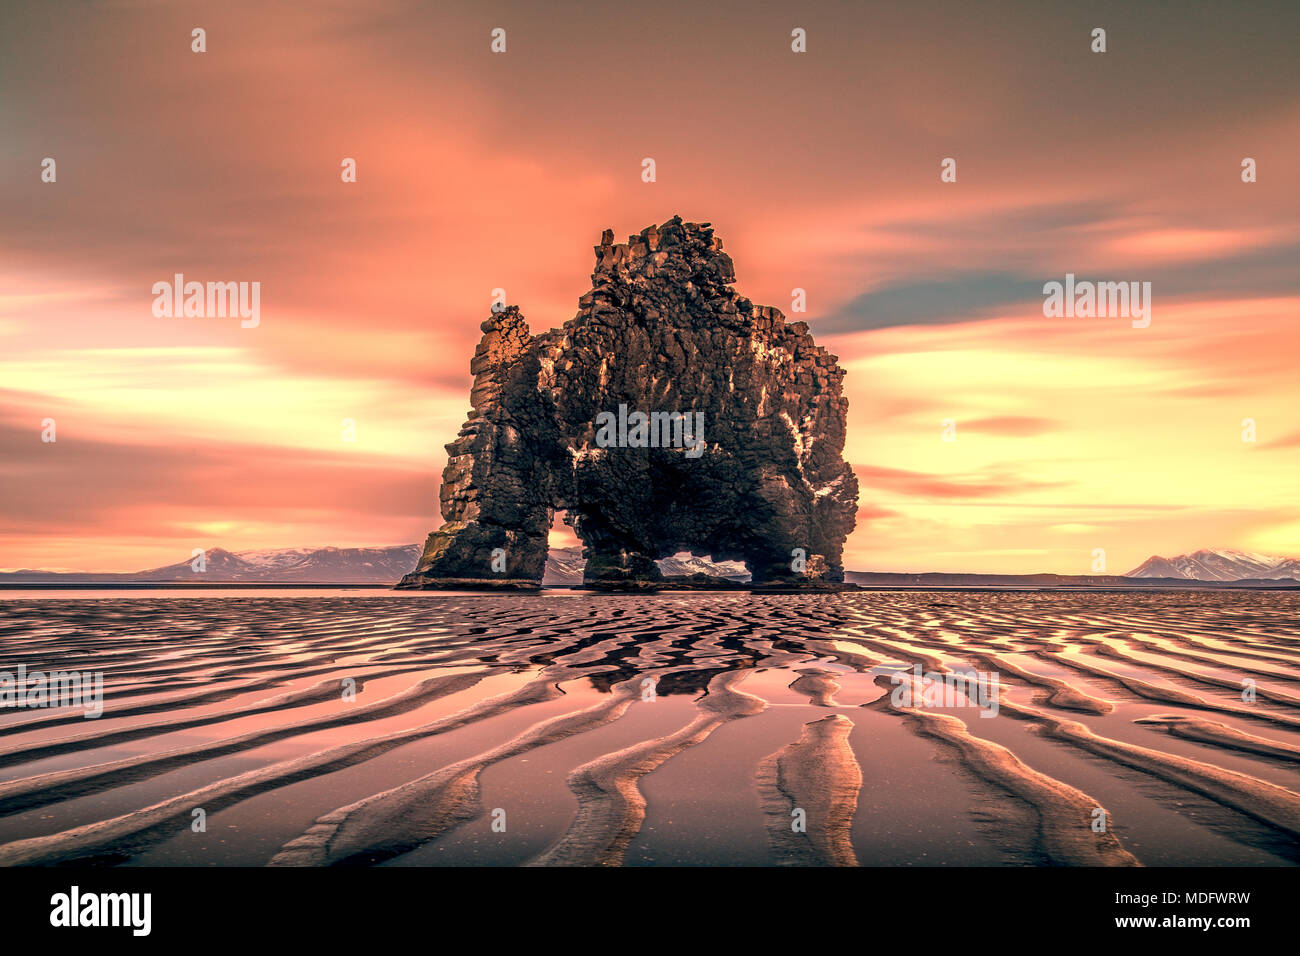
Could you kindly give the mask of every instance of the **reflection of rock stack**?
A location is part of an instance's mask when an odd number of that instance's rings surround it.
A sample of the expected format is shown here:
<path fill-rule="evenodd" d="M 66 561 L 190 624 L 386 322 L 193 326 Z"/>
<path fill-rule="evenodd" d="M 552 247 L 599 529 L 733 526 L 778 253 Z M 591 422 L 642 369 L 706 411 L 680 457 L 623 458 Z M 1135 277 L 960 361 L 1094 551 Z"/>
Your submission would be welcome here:
<path fill-rule="evenodd" d="M 451 445 L 441 493 L 442 527 L 430 536 L 418 566 L 401 586 L 525 585 L 541 580 L 553 511 L 562 508 L 584 544 L 588 583 L 634 585 L 661 579 L 655 560 L 681 551 L 746 562 L 756 584 L 828 583 L 842 581 L 841 548 L 856 519 L 857 480 L 842 456 L 847 408 L 836 358 L 815 345 L 804 323 L 787 324 L 778 309 L 757 306 L 735 293 L 733 265 L 709 226 L 673 219 L 616 245 L 608 229 L 601 238 L 592 290 L 581 297 L 579 313 L 562 327 L 532 338 L 514 306 L 488 318 L 471 366 L 473 412 Z M 595 420 L 621 406 L 702 414 L 707 449 L 690 458 L 681 447 L 599 447 Z"/>

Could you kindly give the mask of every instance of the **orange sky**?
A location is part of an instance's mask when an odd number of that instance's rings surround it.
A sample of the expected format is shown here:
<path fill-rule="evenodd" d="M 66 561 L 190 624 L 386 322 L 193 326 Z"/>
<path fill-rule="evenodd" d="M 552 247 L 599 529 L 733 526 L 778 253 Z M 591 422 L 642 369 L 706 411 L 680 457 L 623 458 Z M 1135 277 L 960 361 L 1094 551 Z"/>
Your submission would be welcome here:
<path fill-rule="evenodd" d="M 3 4 L 0 28 L 0 566 L 131 570 L 185 559 L 193 548 L 383 545 L 419 541 L 435 526 L 443 452 L 468 410 L 469 360 L 497 286 L 539 332 L 573 316 L 604 227 L 621 237 L 676 214 L 713 224 L 735 260 L 740 292 L 805 321 L 848 369 L 849 458 L 862 480 L 859 523 L 844 558 L 849 569 L 1088 573 L 1096 547 L 1119 574 L 1150 556 L 1215 546 L 1300 554 L 1300 375 L 1300 187 L 1300 73 L 1292 46 L 1300 14 L 1293 4 L 1165 16 L 1120 5 L 1006 5 L 1000 17 L 968 4 L 915 4 L 888 12 L 832 3 L 617 6 L 372 3 L 120 3 L 93 7 Z M 1082 279 L 1151 281 L 1154 307 L 1149 329 L 1120 318 L 1044 319 L 1041 286 L 1070 272 Z M 179 272 L 192 279 L 261 282 L 261 325 L 216 318 L 154 318 L 151 286 Z M 1108 53 L 1088 51 L 1093 26 L 1108 28 Z M 790 53 L 791 27 L 808 30 L 808 53 Z M 358 183 L 339 182 L 342 158 L 357 159 Z M 940 160 L 957 159 L 958 182 L 940 183 Z M 791 313 L 792 288 L 807 289 L 808 314 Z M 207 29 L 207 53 L 190 52 L 192 27 Z M 507 53 L 491 54 L 489 32 L 507 29 Z M 57 183 L 40 182 L 42 158 L 57 160 Z M 1258 183 L 1240 181 L 1245 156 L 1258 161 Z M 42 419 L 57 420 L 57 443 L 41 442 Z M 640 181 L 645 156 L 657 160 L 657 182 Z M 356 421 L 356 442 L 342 442 L 342 419 Z M 1244 418 L 1256 421 L 1257 442 L 1242 442 Z"/>

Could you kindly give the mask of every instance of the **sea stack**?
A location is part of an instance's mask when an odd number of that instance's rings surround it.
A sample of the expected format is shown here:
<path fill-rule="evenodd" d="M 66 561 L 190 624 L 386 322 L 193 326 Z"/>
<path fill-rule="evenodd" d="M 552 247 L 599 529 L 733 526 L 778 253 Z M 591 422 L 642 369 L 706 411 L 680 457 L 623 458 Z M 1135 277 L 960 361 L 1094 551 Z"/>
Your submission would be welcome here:
<path fill-rule="evenodd" d="M 837 358 L 815 344 L 805 325 L 735 293 L 733 264 L 710 225 L 673 218 L 616 244 L 609 229 L 595 248 L 595 273 L 574 317 L 560 327 L 533 337 L 518 307 L 504 307 L 481 324 L 484 335 L 469 366 L 474 377 L 469 417 L 450 445 L 440 495 L 443 525 L 429 536 L 417 567 L 400 582 L 404 588 L 533 588 L 542 580 L 553 513 L 560 509 L 584 545 L 586 585 L 611 588 L 653 587 L 663 583 L 656 560 L 682 551 L 745 562 L 757 587 L 829 587 L 843 581 L 842 546 L 855 525 L 858 483 L 843 455 L 847 410 Z M 618 415 L 618 441 L 597 432 Z"/>

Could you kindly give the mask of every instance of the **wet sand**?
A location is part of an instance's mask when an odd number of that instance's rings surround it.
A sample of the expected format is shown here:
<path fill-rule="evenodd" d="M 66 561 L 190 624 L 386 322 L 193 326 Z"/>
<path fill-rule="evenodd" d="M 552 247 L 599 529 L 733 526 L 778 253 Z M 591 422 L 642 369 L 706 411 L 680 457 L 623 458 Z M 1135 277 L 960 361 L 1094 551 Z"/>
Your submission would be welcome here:
<path fill-rule="evenodd" d="M 0 708 L 0 865 L 712 865 L 957 866 L 1290 865 L 1300 861 L 1300 595 L 1275 592 L 907 592 L 833 594 L 471 595 L 282 594 L 0 598 L 0 671 L 77 670 L 103 674 L 103 716 L 86 720 L 81 708 Z M 997 677 L 985 705 L 964 676 Z M 935 678 L 951 683 L 947 696 L 925 697 Z"/>

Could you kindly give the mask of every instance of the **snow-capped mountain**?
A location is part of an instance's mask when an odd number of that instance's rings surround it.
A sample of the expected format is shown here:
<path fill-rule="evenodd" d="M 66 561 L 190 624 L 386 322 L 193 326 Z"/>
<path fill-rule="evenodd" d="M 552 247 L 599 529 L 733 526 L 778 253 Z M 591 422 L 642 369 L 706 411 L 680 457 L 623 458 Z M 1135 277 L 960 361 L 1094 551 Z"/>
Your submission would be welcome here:
<path fill-rule="evenodd" d="M 698 574 L 721 577 L 740 582 L 749 582 L 751 575 L 742 561 L 724 561 L 714 562 L 707 558 L 694 557 L 687 552 L 682 552 L 668 558 L 662 559 L 656 562 L 663 574 L 667 576 L 687 576 Z"/>
<path fill-rule="evenodd" d="M 307 558 L 318 549 L 302 548 L 284 548 L 284 549 L 250 550 L 235 552 L 235 556 L 241 560 L 251 565 L 269 570 L 280 570 L 291 567 Z"/>
<path fill-rule="evenodd" d="M 1169 558 L 1153 556 L 1128 573 L 1127 577 L 1152 578 L 1179 578 L 1201 581 L 1233 581 L 1247 579 L 1300 579 L 1300 559 L 1274 556 L 1228 549 L 1213 550 L 1205 549 L 1193 553 Z"/>
<path fill-rule="evenodd" d="M 327 584 L 392 584 L 413 568 L 421 552 L 421 545 L 410 544 L 390 547 L 368 548 L 297 548 L 244 551 L 233 553 L 221 548 L 210 549 L 204 555 L 204 571 L 195 571 L 192 559 L 128 575 L 131 580 L 146 581 L 203 583 L 210 582 L 300 583 Z"/>
<path fill-rule="evenodd" d="M 542 581 L 543 586 L 573 586 L 582 584 L 585 563 L 581 547 L 571 547 L 569 548 L 553 548 L 549 550 Z"/>

